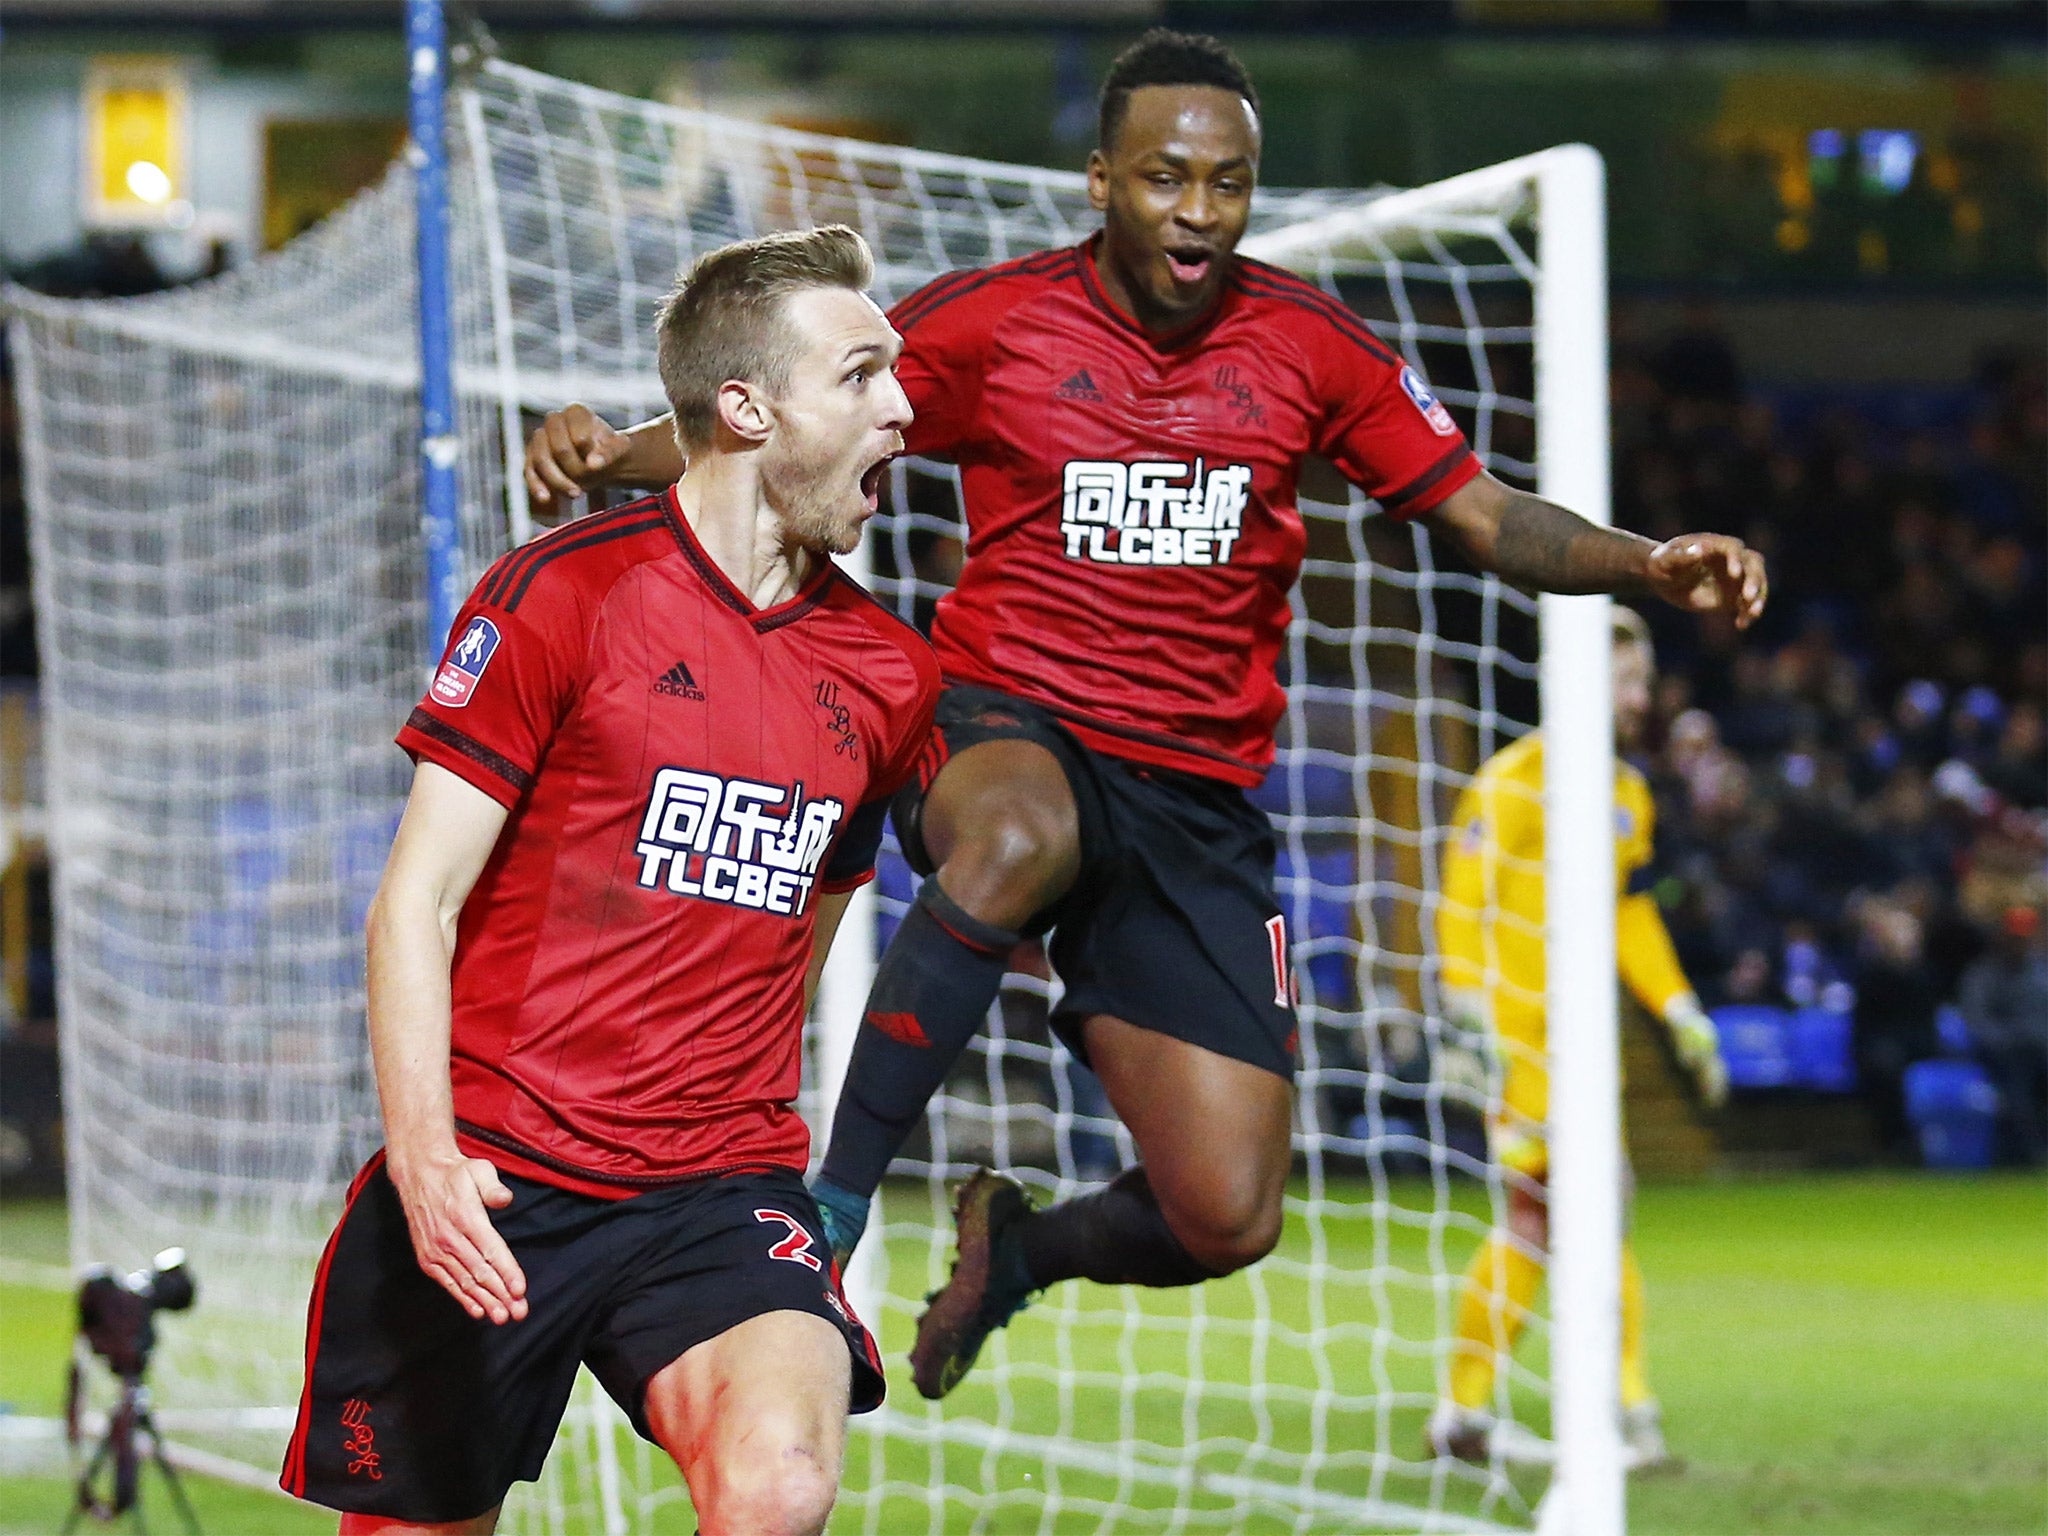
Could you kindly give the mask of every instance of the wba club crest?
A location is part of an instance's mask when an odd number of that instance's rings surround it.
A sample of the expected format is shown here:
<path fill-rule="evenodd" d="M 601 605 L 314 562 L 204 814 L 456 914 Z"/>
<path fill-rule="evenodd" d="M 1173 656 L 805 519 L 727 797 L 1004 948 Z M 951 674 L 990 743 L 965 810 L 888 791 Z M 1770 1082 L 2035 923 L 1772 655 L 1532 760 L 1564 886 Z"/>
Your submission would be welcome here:
<path fill-rule="evenodd" d="M 466 705 L 500 643 L 500 632 L 490 620 L 480 615 L 474 617 L 462 637 L 443 663 L 429 692 L 434 701 L 447 707 L 458 708 Z"/>
<path fill-rule="evenodd" d="M 1448 411 L 1421 380 L 1411 367 L 1403 366 L 1399 378 L 1402 387 L 1434 432 L 1442 436 L 1456 435 L 1457 428 Z"/>

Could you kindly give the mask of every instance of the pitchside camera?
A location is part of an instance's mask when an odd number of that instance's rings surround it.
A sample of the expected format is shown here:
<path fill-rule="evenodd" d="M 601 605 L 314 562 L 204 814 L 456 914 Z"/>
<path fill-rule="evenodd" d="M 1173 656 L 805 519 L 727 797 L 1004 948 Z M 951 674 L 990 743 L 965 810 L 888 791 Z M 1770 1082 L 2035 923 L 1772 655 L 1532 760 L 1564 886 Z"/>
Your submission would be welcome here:
<path fill-rule="evenodd" d="M 169 1248 L 156 1255 L 150 1268 L 122 1275 L 101 1264 L 87 1271 L 78 1291 L 79 1330 L 95 1353 L 120 1377 L 137 1380 L 145 1373 L 155 1341 L 154 1315 L 158 1310 L 181 1311 L 193 1306 L 196 1287 L 181 1248 Z"/>

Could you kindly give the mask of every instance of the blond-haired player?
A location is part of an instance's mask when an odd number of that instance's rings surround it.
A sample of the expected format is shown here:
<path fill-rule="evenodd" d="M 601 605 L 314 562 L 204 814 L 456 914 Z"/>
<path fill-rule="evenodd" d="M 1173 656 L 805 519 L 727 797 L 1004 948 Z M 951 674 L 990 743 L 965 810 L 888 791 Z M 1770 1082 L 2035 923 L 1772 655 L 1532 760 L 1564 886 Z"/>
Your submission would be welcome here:
<path fill-rule="evenodd" d="M 1542 739 L 1532 731 L 1485 763 L 1458 801 L 1444 866 L 1438 932 L 1446 1010 L 1487 1028 L 1503 1073 L 1503 1090 L 1488 1122 L 1490 1146 L 1508 1187 L 1508 1223 L 1490 1233 L 1467 1270 L 1456 1317 L 1447 1395 L 1430 1420 L 1428 1436 L 1434 1454 L 1485 1460 L 1501 1366 L 1510 1358 L 1543 1278 L 1548 1243 L 1546 1130 L 1548 1114 Z M 1654 899 L 1638 884 L 1651 859 L 1655 807 L 1643 774 L 1622 760 L 1616 763 L 1617 949 L 1621 982 L 1664 1025 L 1709 1107 L 1725 1098 L 1726 1076 L 1715 1033 L 1682 971 Z M 1621 1395 L 1630 1460 L 1639 1467 L 1668 1461 L 1657 1407 L 1645 1374 L 1642 1281 L 1631 1245 L 1623 1242 Z M 1625 753 L 1639 738 L 1650 707 L 1655 658 L 1646 624 L 1637 613 L 1617 606 L 1612 630 L 1616 749 Z"/>

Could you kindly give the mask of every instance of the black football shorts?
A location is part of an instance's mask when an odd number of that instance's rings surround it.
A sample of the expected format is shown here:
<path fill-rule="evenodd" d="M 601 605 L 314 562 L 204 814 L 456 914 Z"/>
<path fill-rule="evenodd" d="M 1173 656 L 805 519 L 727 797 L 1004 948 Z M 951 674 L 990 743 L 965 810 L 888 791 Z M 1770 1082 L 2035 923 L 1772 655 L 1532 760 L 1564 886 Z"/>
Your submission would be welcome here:
<path fill-rule="evenodd" d="M 379 1153 L 359 1174 L 320 1264 L 309 1304 L 306 1383 L 280 1482 L 287 1493 L 334 1508 L 421 1523 L 469 1519 L 499 1504 L 513 1483 L 538 1478 L 583 1363 L 650 1440 L 643 1409 L 647 1382 L 685 1351 L 755 1316 L 786 1309 L 818 1315 L 843 1330 L 852 1357 L 851 1410 L 869 1411 L 883 1400 L 883 1376 L 875 1343 L 847 1305 L 810 1195 L 792 1170 L 764 1170 L 709 1177 L 619 1200 L 589 1196 L 501 1173 L 514 1201 L 490 1215 L 528 1280 L 529 1317 L 502 1325 L 474 1319 L 417 1264 L 401 1204 Z"/>
<path fill-rule="evenodd" d="M 954 684 L 940 694 L 933 745 L 892 809 L 905 857 L 921 875 L 933 867 L 918 830 L 923 793 L 947 761 L 984 740 L 1027 739 L 1046 747 L 1061 764 L 1079 809 L 1081 868 L 1073 890 L 1028 925 L 1034 931 L 1050 930 L 1047 952 L 1065 990 L 1051 1022 L 1076 1056 L 1087 1060 L 1081 1026 L 1087 1017 L 1102 1013 L 1292 1079 L 1298 1048 L 1289 934 L 1273 888 L 1276 847 L 1269 819 L 1235 785 L 1111 757 L 1086 747 L 1049 709 L 991 690 Z"/>

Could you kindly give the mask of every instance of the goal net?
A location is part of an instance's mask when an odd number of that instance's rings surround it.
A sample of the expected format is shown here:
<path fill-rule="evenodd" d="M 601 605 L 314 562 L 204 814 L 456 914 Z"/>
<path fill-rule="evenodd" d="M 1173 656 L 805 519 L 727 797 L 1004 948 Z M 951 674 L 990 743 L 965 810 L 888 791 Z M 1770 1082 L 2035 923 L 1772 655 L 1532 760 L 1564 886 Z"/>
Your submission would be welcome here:
<path fill-rule="evenodd" d="M 200 1305 L 163 1323 L 155 1383 L 172 1437 L 271 1476 L 298 1391 L 304 1295 L 347 1178 L 379 1136 L 364 1042 L 360 925 L 410 775 L 390 738 L 425 679 L 409 177 L 403 168 L 326 225 L 233 276 L 150 300 L 76 304 L 11 293 L 11 350 L 21 387 L 50 751 L 74 1257 L 132 1265 L 172 1242 L 190 1251 Z M 1047 1200 L 1092 1188 L 1134 1157 L 1098 1086 L 1045 1027 L 1057 977 L 1024 960 L 894 1172 L 855 1279 L 897 1378 L 888 1408 L 854 1423 L 838 1532 L 1524 1529 L 1543 1492 L 1551 1391 L 1544 1316 L 1500 1376 L 1495 1460 L 1481 1467 L 1430 1459 L 1422 1425 L 1446 1378 L 1461 1269 L 1508 1198 L 1481 1129 L 1499 1074 L 1485 1043 L 1446 1021 L 1437 996 L 1433 904 L 1451 802 L 1476 765 L 1537 719 L 1536 607 L 1310 465 L 1303 488 L 1309 547 L 1282 669 L 1288 701 L 1277 766 L 1256 799 L 1273 817 L 1303 1009 L 1295 1168 L 1281 1249 L 1239 1277 L 1170 1293 L 1066 1284 L 1023 1313 L 946 1403 L 921 1402 L 898 1370 L 922 1296 L 946 1274 L 949 1188 L 980 1162 L 1012 1169 Z M 851 222 L 877 251 L 879 297 L 892 302 L 937 274 L 1079 239 L 1093 225 L 1079 176 L 809 135 L 612 94 L 489 61 L 450 97 L 461 491 L 468 575 L 532 530 L 516 463 L 536 413 L 579 398 L 621 421 L 659 410 L 651 318 L 679 266 L 725 240 L 803 223 Z M 1262 191 L 1248 245 L 1341 295 L 1425 376 L 1497 476 L 1530 485 L 1568 430 L 1604 459 L 1604 427 L 1539 424 L 1537 370 L 1602 338 L 1543 331 L 1536 162 L 1402 194 Z M 586 1382 L 543 1484 L 514 1498 L 507 1529 L 607 1532 L 689 1529 L 677 1477 Z M 947 465 L 903 460 L 862 560 L 879 595 L 922 624 L 962 557 L 957 480 Z M 912 887 L 894 850 L 842 936 L 807 1106 L 820 1116 L 874 959 Z"/>

